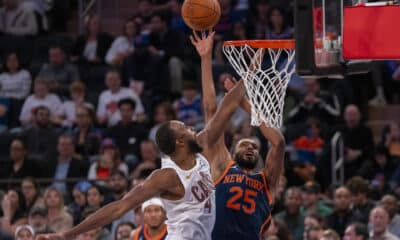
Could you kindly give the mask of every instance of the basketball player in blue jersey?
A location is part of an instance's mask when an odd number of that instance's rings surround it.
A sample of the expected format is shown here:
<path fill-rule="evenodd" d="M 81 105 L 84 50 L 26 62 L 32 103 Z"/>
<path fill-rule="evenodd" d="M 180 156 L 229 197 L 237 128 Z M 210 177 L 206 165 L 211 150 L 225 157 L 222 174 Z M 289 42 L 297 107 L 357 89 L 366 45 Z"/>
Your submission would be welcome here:
<path fill-rule="evenodd" d="M 265 161 L 265 168 L 258 172 L 253 171 L 259 158 L 259 151 L 258 147 L 252 139 L 243 139 L 239 141 L 232 156 L 227 149 L 222 135 L 209 150 L 211 153 L 211 169 L 212 175 L 216 188 L 216 220 L 212 236 L 213 240 L 257 240 L 260 236 L 269 226 L 271 219 L 271 213 L 275 190 L 277 186 L 279 178 L 283 170 L 284 151 L 285 145 L 284 139 L 279 130 L 262 124 L 260 130 L 264 136 L 270 143 L 270 148 Z M 192 43 L 196 48 L 201 57 L 202 75 L 203 107 L 204 107 L 206 123 L 211 120 L 217 108 L 215 88 L 212 73 L 212 62 L 213 35 L 207 37 L 204 32 L 200 37 L 194 32 L 191 38 Z M 247 112 L 250 112 L 250 105 L 244 97 L 241 104 Z M 257 54 L 263 54 L 262 50 L 257 52 Z"/>
<path fill-rule="evenodd" d="M 210 166 L 212 162 L 208 159 L 215 159 L 210 151 L 223 133 L 227 122 L 238 107 L 245 95 L 245 88 L 242 80 L 224 98 L 220 107 L 217 112 L 200 133 L 194 132 L 192 128 L 179 121 L 169 121 L 161 125 L 156 134 L 156 141 L 159 148 L 164 155 L 161 169 L 155 171 L 142 183 L 137 185 L 120 200 L 111 203 L 98 210 L 76 226 L 66 232 L 42 235 L 38 236 L 36 240 L 66 240 L 71 239 L 80 234 L 108 224 L 124 215 L 129 210 L 137 207 L 145 201 L 156 196 L 160 197 L 166 212 L 168 233 L 165 240 L 210 240 L 215 220 L 215 191 L 212 180 Z M 210 33 L 209 40 L 213 37 L 215 33 Z"/>
<path fill-rule="evenodd" d="M 135 231 L 131 240 L 165 240 L 167 235 L 167 227 L 165 223 L 166 217 L 166 213 L 162 201 L 158 198 L 153 198 L 143 203 L 141 207 L 143 215 L 143 220 L 144 224 Z"/>

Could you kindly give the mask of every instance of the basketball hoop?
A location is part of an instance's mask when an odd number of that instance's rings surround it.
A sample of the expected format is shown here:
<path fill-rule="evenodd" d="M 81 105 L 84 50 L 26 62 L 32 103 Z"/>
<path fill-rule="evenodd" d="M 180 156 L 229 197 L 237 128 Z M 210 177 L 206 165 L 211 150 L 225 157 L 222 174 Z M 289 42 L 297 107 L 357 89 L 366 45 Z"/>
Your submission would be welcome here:
<path fill-rule="evenodd" d="M 282 118 L 286 89 L 291 77 L 295 70 L 295 63 L 294 59 L 295 49 L 295 40 L 245 40 L 243 41 L 226 41 L 223 45 L 223 52 L 237 73 L 244 81 L 248 98 L 249 98 L 251 106 L 251 125 L 258 126 L 264 122 L 269 126 L 280 128 L 282 125 Z M 263 58 L 268 52 L 269 58 Z"/>

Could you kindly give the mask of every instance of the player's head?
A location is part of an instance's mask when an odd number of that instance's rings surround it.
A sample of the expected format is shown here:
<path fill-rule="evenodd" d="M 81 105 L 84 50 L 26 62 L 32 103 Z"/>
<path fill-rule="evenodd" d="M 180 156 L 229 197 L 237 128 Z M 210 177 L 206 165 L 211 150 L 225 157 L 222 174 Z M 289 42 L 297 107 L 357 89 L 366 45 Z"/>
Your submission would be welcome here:
<path fill-rule="evenodd" d="M 252 170 L 256 167 L 257 162 L 259 158 L 259 150 L 258 146 L 255 141 L 251 139 L 246 138 L 241 140 L 237 143 L 234 153 L 234 158 L 240 167 L 245 169 Z"/>
<path fill-rule="evenodd" d="M 163 225 L 166 219 L 166 213 L 163 204 L 159 198 L 152 198 L 142 204 L 142 210 L 144 221 L 145 224 L 150 228 L 155 229 L 159 229 L 159 227 Z"/>
<path fill-rule="evenodd" d="M 196 133 L 192 127 L 186 125 L 182 122 L 174 120 L 173 121 L 169 121 L 162 124 L 158 130 L 156 134 L 156 142 L 161 152 L 167 155 L 171 155 L 179 152 L 198 153 L 202 151 L 202 148 L 197 141 Z"/>

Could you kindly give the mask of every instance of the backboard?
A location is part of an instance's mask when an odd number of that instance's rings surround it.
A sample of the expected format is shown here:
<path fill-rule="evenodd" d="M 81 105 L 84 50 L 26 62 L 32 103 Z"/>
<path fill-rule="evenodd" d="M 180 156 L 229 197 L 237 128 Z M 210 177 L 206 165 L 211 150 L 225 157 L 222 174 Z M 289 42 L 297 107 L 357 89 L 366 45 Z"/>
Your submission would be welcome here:
<path fill-rule="evenodd" d="M 370 6 L 363 4 L 366 0 L 295 0 L 294 13 L 296 52 L 296 72 L 303 77 L 326 77 L 341 78 L 347 75 L 368 72 L 370 67 L 371 60 L 384 59 L 394 59 L 400 57 L 400 53 L 390 56 L 382 58 L 369 52 L 358 58 L 354 51 L 347 51 L 343 52 L 343 50 L 355 50 L 355 46 L 360 46 L 360 41 L 367 42 L 365 46 L 369 44 L 369 35 L 365 35 L 365 31 L 370 31 L 370 35 L 374 35 L 373 30 L 387 27 L 385 21 L 381 21 L 378 25 L 374 23 L 375 29 L 368 24 L 368 19 L 374 19 L 374 16 L 366 14 L 367 10 Z M 369 46 L 379 53 L 380 45 Z M 384 16 L 388 16 L 387 13 L 382 12 L 379 17 Z M 397 11 L 400 15 L 400 5 L 393 12 Z M 357 18 L 358 26 L 353 25 Z M 388 2 L 379 5 L 385 5 L 385 11 Z M 360 20 L 361 16 L 366 19 Z"/>

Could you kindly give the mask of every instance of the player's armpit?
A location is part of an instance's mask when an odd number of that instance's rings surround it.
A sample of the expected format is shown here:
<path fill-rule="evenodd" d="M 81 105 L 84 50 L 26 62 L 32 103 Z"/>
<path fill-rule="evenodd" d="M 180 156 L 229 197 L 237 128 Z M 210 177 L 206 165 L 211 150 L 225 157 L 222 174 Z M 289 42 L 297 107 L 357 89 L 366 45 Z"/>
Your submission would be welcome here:
<path fill-rule="evenodd" d="M 268 127 L 264 124 L 260 125 L 260 130 L 264 136 L 271 144 L 270 150 L 268 152 L 265 162 L 265 166 L 264 170 L 267 180 L 268 186 L 272 195 L 273 195 L 277 187 L 279 180 L 284 168 L 285 141 L 283 136 L 278 129 L 272 127 Z"/>

